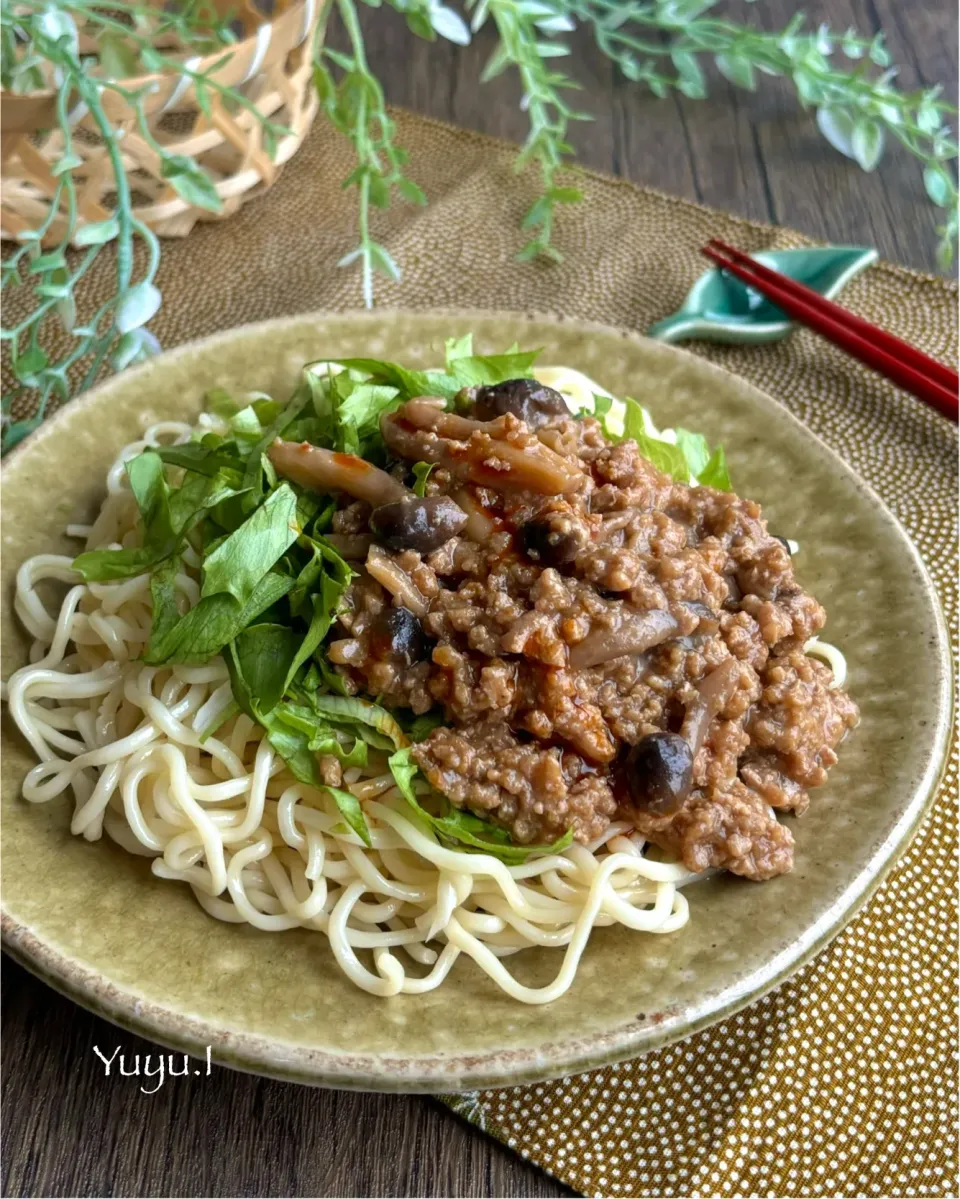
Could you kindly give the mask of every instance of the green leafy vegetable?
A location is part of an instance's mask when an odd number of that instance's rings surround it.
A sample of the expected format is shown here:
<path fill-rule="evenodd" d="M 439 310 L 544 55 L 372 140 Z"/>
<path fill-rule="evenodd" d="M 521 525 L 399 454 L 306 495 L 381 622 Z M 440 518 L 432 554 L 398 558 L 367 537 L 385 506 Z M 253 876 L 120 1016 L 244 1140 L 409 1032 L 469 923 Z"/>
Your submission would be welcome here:
<path fill-rule="evenodd" d="M 232 700 L 219 714 L 213 717 L 210 723 L 199 733 L 199 742 L 202 745 L 220 728 L 241 711 L 236 701 Z"/>
<path fill-rule="evenodd" d="M 414 481 L 413 490 L 415 495 L 422 498 L 425 496 L 426 483 L 429 476 L 435 468 L 435 464 L 423 462 L 417 462 L 413 468 Z"/>
<path fill-rule="evenodd" d="M 309 548 L 311 556 L 298 575 L 290 596 L 291 608 L 295 615 L 301 615 L 306 609 L 305 599 L 311 591 L 318 592 L 312 598 L 319 601 L 324 622 L 319 629 L 319 640 L 324 638 L 337 614 L 342 597 L 355 573 L 343 558 L 322 538 L 302 537 L 300 545 Z M 318 612 L 314 604 L 311 619 L 316 618 Z"/>
<path fill-rule="evenodd" d="M 449 404 L 464 387 L 489 385 L 520 377 L 530 377 L 532 366 L 540 351 L 511 351 L 501 355 L 475 357 L 472 353 L 472 334 L 462 338 L 448 340 L 446 347 L 446 371 L 412 371 L 397 363 L 364 358 L 336 359 L 336 364 L 345 368 L 343 372 L 329 377 L 326 393 L 321 395 L 322 410 L 328 411 L 339 432 L 341 442 L 330 447 L 356 453 L 358 445 L 363 446 L 364 432 L 374 428 L 383 412 L 411 398 L 426 395 L 443 397 Z M 353 399 L 358 390 L 360 399 Z"/>
<path fill-rule="evenodd" d="M 473 356 L 473 335 L 471 331 L 460 338 L 448 338 L 445 342 L 445 360 L 448 372 L 449 372 L 455 359 L 462 358 L 468 358 Z"/>
<path fill-rule="evenodd" d="M 315 655 L 314 665 L 318 667 L 319 682 L 323 682 L 329 693 L 340 696 L 348 695 L 343 679 L 330 664 L 322 648 Z M 311 690 L 317 690 L 315 685 Z"/>
<path fill-rule="evenodd" d="M 202 664 L 218 653 L 254 620 L 287 594 L 295 581 L 289 576 L 271 570 L 261 580 L 245 604 L 241 604 L 233 595 L 222 593 L 204 598 L 157 638 L 152 636 L 143 660 L 150 665 L 173 664 Z"/>
<path fill-rule="evenodd" d="M 169 496 L 170 520 L 175 536 L 181 540 L 201 519 L 221 505 L 242 495 L 242 491 L 238 486 L 239 472 L 232 467 L 207 477 L 200 474 L 188 474 L 179 488 L 172 491 Z"/>
<path fill-rule="evenodd" d="M 237 440 L 242 443 L 248 443 L 252 445 L 259 441 L 263 435 L 263 428 L 260 418 L 252 405 L 248 405 L 233 415 L 229 420 L 230 428 Z"/>
<path fill-rule="evenodd" d="M 243 482 L 244 487 L 252 491 L 254 502 L 259 501 L 263 494 L 264 469 L 263 464 L 265 452 L 276 438 L 283 436 L 288 429 L 312 401 L 308 388 L 301 387 L 296 389 L 289 402 L 265 428 L 262 436 L 251 448 L 246 465 Z"/>
<path fill-rule="evenodd" d="M 258 584 L 300 534 L 301 530 L 297 520 L 297 497 L 288 483 L 282 483 L 244 523 L 205 558 L 202 597 L 206 598 L 222 593 L 233 595 L 242 604 L 246 603 Z"/>
<path fill-rule="evenodd" d="M 191 442 L 180 445 L 164 447 L 160 447 L 155 453 L 165 464 L 180 467 L 209 476 L 214 476 L 223 471 L 236 471 L 235 485 L 239 487 L 241 478 L 239 471 L 241 464 L 238 456 L 229 452 L 229 443 L 225 443 L 222 449 L 216 448 L 202 442 Z"/>
<path fill-rule="evenodd" d="M 181 558 L 178 554 L 167 559 L 153 570 L 150 583 L 152 604 L 152 619 L 150 640 L 155 643 L 163 638 L 181 618 L 176 596 L 174 582 L 181 566 Z"/>
<path fill-rule="evenodd" d="M 725 491 L 733 491 L 731 480 L 728 472 L 724 450 L 722 446 L 714 450 L 704 468 L 698 475 L 698 480 L 702 485 Z"/>
<path fill-rule="evenodd" d="M 337 398 L 334 413 L 338 435 L 338 443 L 331 447 L 362 456 L 372 440 L 380 442 L 379 427 L 380 416 L 397 406 L 399 393 L 396 387 L 376 383 L 356 382 L 346 371 L 333 377 L 332 392 Z"/>
<path fill-rule="evenodd" d="M 146 450 L 127 464 L 127 473 L 141 512 L 143 544 L 129 549 L 88 551 L 79 555 L 73 564 L 87 582 L 130 578 L 154 567 L 179 551 L 188 532 L 209 509 L 226 498 L 237 494 L 234 485 L 237 476 L 219 471 L 211 477 L 193 476 L 172 494 L 164 476 L 162 458 L 152 450 Z"/>
<path fill-rule="evenodd" d="M 412 371 L 396 363 L 364 358 L 337 359 L 337 364 L 353 371 L 361 372 L 369 377 L 369 381 L 396 389 L 398 399 L 403 400 L 423 395 L 441 396 L 450 400 L 462 386 L 453 376 L 438 372 Z"/>
<path fill-rule="evenodd" d="M 236 413 L 240 405 L 224 388 L 213 388 L 204 393 L 203 402 L 204 410 L 222 418 L 228 420 Z"/>
<path fill-rule="evenodd" d="M 295 668 L 296 658 L 303 637 L 289 626 L 272 623 L 252 624 L 240 631 L 228 648 L 226 657 L 234 695 L 243 710 L 255 720 L 262 721 L 276 706 L 284 696 Z"/>
<path fill-rule="evenodd" d="M 675 430 L 677 446 L 684 454 L 690 473 L 698 478 L 706 468 L 711 456 L 710 448 L 704 436 L 679 427 Z"/>
<path fill-rule="evenodd" d="M 311 749 L 307 734 L 292 727 L 280 718 L 269 723 L 267 735 L 270 744 L 283 759 L 294 776 L 300 781 L 319 790 L 329 792 L 346 822 L 368 846 L 372 845 L 372 839 L 359 800 L 349 792 L 325 784 L 320 775 L 316 755 Z"/>
<path fill-rule="evenodd" d="M 338 590 L 336 599 L 332 605 L 324 593 L 311 595 L 312 614 L 307 631 L 288 669 L 284 691 L 289 687 L 300 668 L 311 659 L 326 635 L 334 619 L 340 592 Z M 324 584 L 328 584 L 328 577 L 324 576 Z"/>
<path fill-rule="evenodd" d="M 366 740 L 370 735 L 370 729 L 380 737 L 369 742 L 379 748 L 401 748 L 407 745 L 407 739 L 396 719 L 384 708 L 367 700 L 357 698 L 313 693 L 310 697 L 310 702 L 315 710 L 342 725 L 355 727 Z"/>
<path fill-rule="evenodd" d="M 677 444 L 684 452 L 690 471 L 700 484 L 722 490 L 733 490 L 727 470 L 725 456 L 722 446 L 712 452 L 705 437 L 682 428 L 676 428 Z"/>
<path fill-rule="evenodd" d="M 151 450 L 147 450 L 127 462 L 125 466 L 131 489 L 137 502 L 141 517 L 149 536 L 162 541 L 173 536 L 173 531 L 170 523 L 169 496 L 161 457 Z"/>
<path fill-rule="evenodd" d="M 532 377 L 532 366 L 541 351 L 537 350 L 524 353 L 517 353 L 494 356 L 481 356 L 461 357 L 455 358 L 449 368 L 450 372 L 462 387 L 473 386 L 487 386 L 503 382 L 511 379 Z"/>
<path fill-rule="evenodd" d="M 399 722 L 410 742 L 417 743 L 423 740 L 436 728 L 441 726 L 444 722 L 443 709 L 435 708 L 427 712 L 417 716 L 397 714 Z"/>
<path fill-rule="evenodd" d="M 647 432 L 647 423 L 644 410 L 636 401 L 628 398 L 624 400 L 625 409 L 623 437 L 635 440 L 641 454 L 663 472 L 682 482 L 690 482 L 690 468 L 683 451 L 679 446 L 651 437 Z"/>
<path fill-rule="evenodd" d="M 600 422 L 607 436 L 619 436 L 619 434 L 612 434 L 607 425 L 607 418 L 611 410 L 614 400 L 612 396 L 606 395 L 602 395 L 594 393 L 592 398 L 593 400 L 593 414 Z"/>
<path fill-rule="evenodd" d="M 622 430 L 615 422 L 615 402 L 613 397 L 594 395 L 593 415 L 600 421 L 606 436 L 611 440 L 617 442 L 627 439 L 635 440 L 642 455 L 662 471 L 681 482 L 689 483 L 692 478 L 704 485 L 723 490 L 732 490 L 722 447 L 712 451 L 705 437 L 679 427 L 674 431 L 675 441 L 664 440 L 662 435 L 657 436 L 648 412 L 633 399 L 627 398 L 619 402 L 622 407 Z"/>
<path fill-rule="evenodd" d="M 73 565 L 86 582 L 102 582 L 134 577 L 152 568 L 176 549 L 174 545 L 156 547 L 138 547 L 127 549 L 86 551 L 74 559 Z"/>
<path fill-rule="evenodd" d="M 324 788 L 334 799 L 341 814 L 347 823 L 368 846 L 372 845 L 371 835 L 359 801 L 352 793 L 329 785 Z"/>
<path fill-rule="evenodd" d="M 267 740 L 281 757 L 297 780 L 317 789 L 322 789 L 324 784 L 319 772 L 319 766 L 315 755 L 309 750 L 309 736 L 278 718 L 267 723 Z"/>
<path fill-rule="evenodd" d="M 520 864 L 535 854 L 560 853 L 572 843 L 573 833 L 572 828 L 550 846 L 520 846 L 513 843 L 507 830 L 454 807 L 445 798 L 441 797 L 447 809 L 443 815 L 435 816 L 424 809 L 417 799 L 413 784 L 419 770 L 411 757 L 411 750 L 407 748 L 395 752 L 387 762 L 398 788 L 406 801 L 420 818 L 443 838 L 474 850 L 490 854 L 506 864 Z"/>
<path fill-rule="evenodd" d="M 286 701 L 276 709 L 276 718 L 307 736 L 309 749 L 314 754 L 335 756 L 342 766 L 365 766 L 368 758 L 368 747 L 365 741 L 349 729 L 327 721 L 307 704 Z"/>

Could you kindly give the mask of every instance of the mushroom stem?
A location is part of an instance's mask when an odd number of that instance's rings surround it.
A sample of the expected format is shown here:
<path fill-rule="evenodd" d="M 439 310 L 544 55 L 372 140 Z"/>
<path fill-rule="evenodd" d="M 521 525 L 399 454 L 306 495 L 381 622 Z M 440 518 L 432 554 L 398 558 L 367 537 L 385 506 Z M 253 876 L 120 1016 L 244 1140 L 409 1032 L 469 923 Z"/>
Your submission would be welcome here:
<path fill-rule="evenodd" d="M 337 490 L 345 492 L 356 499 L 366 501 L 375 507 L 402 499 L 412 493 L 386 472 L 354 455 L 332 451 L 304 442 L 300 444 L 277 439 L 268 450 L 268 456 L 279 473 L 306 488 L 325 494 Z"/>
<path fill-rule="evenodd" d="M 467 536 L 477 544 L 485 545 L 496 530 L 496 525 L 480 503 L 467 487 L 456 489 L 450 496 L 464 512 L 468 518 L 464 530 Z"/>
<path fill-rule="evenodd" d="M 421 618 L 427 615 L 430 606 L 407 573 L 384 551 L 376 545 L 371 545 L 366 561 L 366 568 L 369 574 L 380 583 L 394 598 L 399 604 Z"/>
<path fill-rule="evenodd" d="M 364 561 L 374 539 L 370 535 L 362 534 L 345 534 L 325 533 L 324 538 L 345 560 Z"/>
<path fill-rule="evenodd" d="M 678 632 L 678 622 L 669 612 L 659 609 L 654 609 L 644 613 L 626 616 L 617 627 L 610 629 L 603 628 L 590 633 L 571 649 L 569 657 L 570 666 L 575 669 L 591 667 L 628 654 L 639 654 L 667 640 Z"/>
<path fill-rule="evenodd" d="M 381 417 L 381 432 L 386 443 L 395 454 L 413 461 L 419 460 L 441 464 L 458 479 L 499 490 L 522 490 L 548 495 L 566 494 L 577 489 L 583 478 L 581 470 L 544 445 L 530 432 L 511 433 L 505 417 L 489 422 L 476 421 L 440 410 L 430 399 L 410 400 L 400 408 Z"/>
<path fill-rule="evenodd" d="M 689 743 L 694 761 L 702 747 L 710 724 L 723 709 L 733 695 L 739 683 L 741 672 L 740 662 L 731 656 L 702 679 L 698 685 L 697 698 L 687 710 L 680 735 Z"/>

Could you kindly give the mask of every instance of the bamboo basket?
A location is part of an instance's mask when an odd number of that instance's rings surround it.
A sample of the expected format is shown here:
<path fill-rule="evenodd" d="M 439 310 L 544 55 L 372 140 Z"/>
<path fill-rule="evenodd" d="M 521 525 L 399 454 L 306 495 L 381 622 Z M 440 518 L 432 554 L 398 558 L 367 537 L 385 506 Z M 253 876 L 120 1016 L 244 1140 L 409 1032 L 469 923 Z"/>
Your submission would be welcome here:
<path fill-rule="evenodd" d="M 211 77 L 242 92 L 260 112 L 292 132 L 279 138 L 273 160 L 262 146 L 261 127 L 253 113 L 245 109 L 230 110 L 215 91 L 209 87 L 210 115 L 205 117 L 197 103 L 192 78 L 176 71 L 145 75 L 123 81 L 124 87 L 150 89 L 144 105 L 150 132 L 159 143 L 174 153 L 189 156 L 205 169 L 223 203 L 216 214 L 187 203 L 160 174 L 160 157 L 139 131 L 135 112 L 122 96 L 107 89 L 102 93 L 104 108 L 117 134 L 137 218 L 161 236 L 184 237 L 198 220 L 221 220 L 233 214 L 244 202 L 270 188 L 283 164 L 300 148 L 319 105 L 312 82 L 311 60 L 314 38 L 322 36 L 330 0 L 274 0 L 269 18 L 250 0 L 212 0 L 220 12 L 229 14 L 239 25 L 238 42 L 205 56 L 188 57 L 185 48 L 168 35 L 161 48 L 166 53 L 183 52 L 183 64 L 197 74 L 208 70 L 228 52 L 230 57 Z M 37 228 L 49 213 L 57 182 L 50 169 L 63 153 L 63 136 L 56 122 L 54 91 L 0 95 L 0 237 L 16 240 L 21 233 Z M 73 149 L 84 161 L 71 172 L 77 185 L 78 218 L 73 237 L 83 225 L 109 218 L 114 200 L 114 179 L 103 140 L 81 102 L 70 111 Z M 43 241 L 46 246 L 61 244 L 67 219 L 56 217 Z M 96 52 L 96 45 L 79 29 L 81 53 Z"/>

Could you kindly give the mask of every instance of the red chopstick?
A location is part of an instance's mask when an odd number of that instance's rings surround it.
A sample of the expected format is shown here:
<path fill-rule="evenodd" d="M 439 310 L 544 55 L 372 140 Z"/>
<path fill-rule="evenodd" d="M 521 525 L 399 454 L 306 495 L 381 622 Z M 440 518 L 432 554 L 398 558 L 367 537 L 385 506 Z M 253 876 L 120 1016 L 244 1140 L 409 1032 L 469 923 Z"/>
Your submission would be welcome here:
<path fill-rule="evenodd" d="M 707 257 L 770 300 L 786 314 L 813 329 L 865 364 L 929 404 L 954 421 L 958 421 L 958 375 L 943 364 L 889 333 L 866 321 L 794 280 L 757 262 L 742 252 L 717 239 L 712 239 L 702 251 Z"/>
<path fill-rule="evenodd" d="M 902 360 L 929 375 L 946 387 L 956 389 L 958 385 L 958 375 L 942 363 L 892 335 L 884 333 L 876 326 L 852 313 L 801 284 L 753 259 L 741 251 L 717 239 L 711 239 L 709 245 L 722 251 L 737 263 L 748 267 L 761 279 L 780 285 L 834 316 L 855 331 L 868 338 L 875 339 L 879 333 L 894 346 L 898 355 Z"/>

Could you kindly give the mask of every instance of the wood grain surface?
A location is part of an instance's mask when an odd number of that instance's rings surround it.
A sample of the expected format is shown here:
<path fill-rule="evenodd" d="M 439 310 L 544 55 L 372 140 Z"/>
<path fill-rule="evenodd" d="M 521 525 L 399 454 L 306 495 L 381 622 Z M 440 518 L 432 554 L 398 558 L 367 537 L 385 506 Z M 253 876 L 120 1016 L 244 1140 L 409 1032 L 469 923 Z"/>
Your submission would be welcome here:
<path fill-rule="evenodd" d="M 108 1078 L 94 1045 L 108 1057 L 118 1048 L 128 1062 L 156 1049 L 64 1000 L 5 958 L 2 981 L 3 1105 L 3 1194 L 10 1196 L 556 1196 L 571 1192 L 427 1098 L 325 1092 L 214 1069 L 209 1076 L 169 1079 L 150 1096 L 138 1088 L 156 1084 L 142 1078 Z M 767 79 L 753 96 L 716 80 L 709 101 L 655 100 L 621 79 L 585 37 L 576 36 L 572 69 L 585 87 L 577 103 L 597 115 L 594 123 L 575 127 L 573 139 L 585 164 L 744 215 L 789 225 L 826 241 L 874 244 L 886 258 L 934 270 L 936 210 L 927 202 L 917 164 L 894 147 L 869 178 L 826 146 L 787 88 Z M 384 9 L 363 12 L 370 64 L 383 80 L 389 101 L 483 132 L 520 140 L 525 132 L 515 81 L 507 78 L 482 87 L 476 81 L 493 45 L 485 31 L 466 51 L 441 42 L 430 46 L 407 36 L 398 14 Z M 904 87 L 940 82 L 956 97 L 957 7 L 942 0 L 820 0 L 805 6 L 812 22 L 827 18 L 836 29 L 855 24 L 863 33 L 884 29 Z M 767 28 L 783 27 L 797 6 L 784 0 L 768 0 L 750 7 L 750 18 Z"/>

